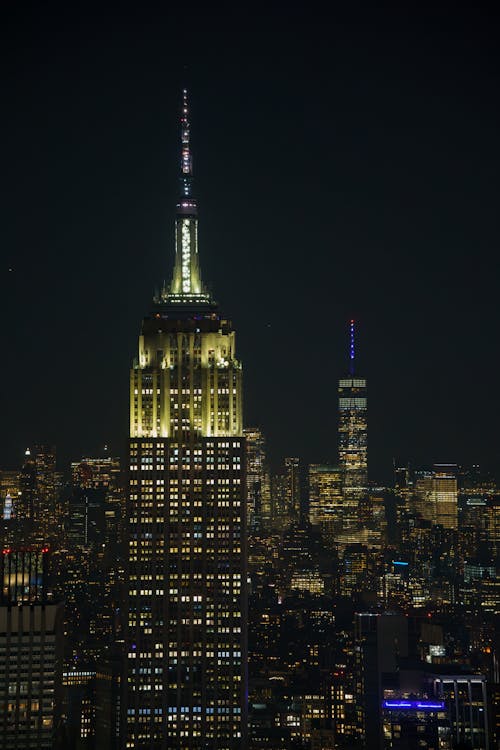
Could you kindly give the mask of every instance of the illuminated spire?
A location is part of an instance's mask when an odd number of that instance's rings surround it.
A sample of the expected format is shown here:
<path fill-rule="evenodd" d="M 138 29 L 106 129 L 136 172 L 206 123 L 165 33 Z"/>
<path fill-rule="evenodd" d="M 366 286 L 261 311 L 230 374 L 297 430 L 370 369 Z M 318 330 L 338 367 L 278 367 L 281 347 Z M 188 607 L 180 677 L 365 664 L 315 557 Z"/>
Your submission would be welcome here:
<path fill-rule="evenodd" d="M 355 321 L 351 318 L 350 325 L 350 342 L 349 349 L 350 369 L 350 373 L 352 377 L 354 374 L 355 347 Z"/>
<path fill-rule="evenodd" d="M 193 178 L 192 157 L 190 146 L 190 134 L 189 111 L 187 90 L 183 88 L 180 123 L 181 127 L 180 196 L 177 206 L 176 215 L 176 236 L 175 259 L 172 282 L 169 290 L 162 290 L 161 301 L 179 303 L 205 303 L 210 301 L 210 297 L 205 291 L 202 284 L 199 265 L 198 246 L 198 233 L 197 202 L 192 193 L 192 182 Z"/>
<path fill-rule="evenodd" d="M 192 179 L 193 172 L 192 167 L 192 157 L 190 149 L 190 133 L 189 114 L 187 90 L 183 88 L 182 97 L 181 124 L 181 197 L 191 197 Z"/>

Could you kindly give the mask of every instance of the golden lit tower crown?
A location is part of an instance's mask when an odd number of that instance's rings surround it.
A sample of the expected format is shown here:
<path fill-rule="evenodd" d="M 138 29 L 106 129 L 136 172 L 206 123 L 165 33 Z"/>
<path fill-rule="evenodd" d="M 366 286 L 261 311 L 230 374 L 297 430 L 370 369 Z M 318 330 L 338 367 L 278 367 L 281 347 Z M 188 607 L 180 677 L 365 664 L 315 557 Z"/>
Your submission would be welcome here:
<path fill-rule="evenodd" d="M 130 437 L 169 437 L 189 434 L 207 436 L 242 436 L 241 364 L 235 358 L 235 335 L 230 321 L 221 315 L 217 305 L 202 285 L 199 261 L 197 203 L 192 194 L 192 158 L 190 148 L 190 131 L 186 90 L 183 90 L 181 119 L 181 196 L 177 204 L 175 259 L 172 283 L 155 300 L 156 306 L 151 316 L 144 319 L 139 344 L 139 355 L 131 375 Z"/>

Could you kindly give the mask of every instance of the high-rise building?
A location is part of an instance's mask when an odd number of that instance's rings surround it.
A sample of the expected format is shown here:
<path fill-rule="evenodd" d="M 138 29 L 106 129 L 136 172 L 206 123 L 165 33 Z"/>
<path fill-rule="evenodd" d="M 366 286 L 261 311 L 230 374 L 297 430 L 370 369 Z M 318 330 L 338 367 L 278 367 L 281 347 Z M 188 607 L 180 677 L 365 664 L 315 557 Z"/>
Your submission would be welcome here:
<path fill-rule="evenodd" d="M 319 526 L 324 541 L 329 544 L 334 544 L 338 526 L 343 524 L 346 520 L 345 515 L 345 506 L 342 488 L 342 473 L 339 468 L 325 465 L 311 464 L 309 468 L 309 520 L 312 525 Z"/>
<path fill-rule="evenodd" d="M 284 460 L 286 483 L 291 520 L 296 522 L 300 520 L 301 514 L 300 491 L 300 476 L 299 457 L 286 457 Z"/>
<path fill-rule="evenodd" d="M 18 499 L 16 516 L 20 527 L 21 539 L 24 543 L 33 543 L 43 544 L 57 535 L 61 521 L 61 515 L 58 503 L 58 494 L 59 490 L 55 447 L 46 445 L 36 445 L 25 451 L 24 461 L 20 473 L 20 494 Z"/>
<path fill-rule="evenodd" d="M 103 540 L 114 553 L 121 555 L 122 532 L 125 515 L 124 487 L 122 483 L 120 461 L 118 457 L 105 456 L 103 457 L 87 457 L 71 464 L 73 494 L 69 504 L 70 536 L 73 542 L 88 546 L 88 537 L 93 535 L 94 531 L 105 536 Z M 93 530 L 91 517 L 94 511 L 100 518 L 101 510 L 104 515 L 103 522 L 99 523 L 95 518 Z"/>
<path fill-rule="evenodd" d="M 46 568 L 47 548 L 21 550 L 5 548 L 0 556 L 0 746 L 6 749 L 26 750 L 24 748 L 56 748 L 61 711 L 63 624 L 62 606 L 48 599 L 46 587 Z"/>
<path fill-rule="evenodd" d="M 362 544 L 357 543 L 353 543 L 345 546 L 342 553 L 342 562 L 339 589 L 342 596 L 350 596 L 368 587 L 368 570 L 371 556 L 368 548 Z"/>
<path fill-rule="evenodd" d="M 64 701 L 63 706 L 65 717 L 65 737 L 64 750 L 79 750 L 83 748 L 90 750 L 114 750 L 118 748 L 117 739 L 119 735 L 119 680 L 112 661 L 105 661 L 96 669 L 74 664 L 72 669 L 63 672 Z"/>
<path fill-rule="evenodd" d="M 18 501 L 16 514 L 19 520 L 28 525 L 34 521 L 36 504 L 36 497 L 37 493 L 36 488 L 37 484 L 36 475 L 36 462 L 31 450 L 28 447 L 25 452 L 24 459 L 21 469 L 19 480 L 19 488 L 20 492 Z"/>
<path fill-rule="evenodd" d="M 247 516 L 248 528 L 268 528 L 271 516 L 271 501 L 269 469 L 267 463 L 265 437 L 259 427 L 250 427 L 243 430 L 246 442 L 246 476 L 247 498 Z"/>
<path fill-rule="evenodd" d="M 497 558 L 500 554 L 500 495 L 492 495 L 488 499 L 485 516 L 485 526 L 483 535 L 491 556 Z"/>
<path fill-rule="evenodd" d="M 17 522 L 18 502 L 20 494 L 19 483 L 19 471 L 0 470 L 0 538 L 4 546 L 9 546 L 15 543 L 17 536 L 18 523 Z"/>
<path fill-rule="evenodd" d="M 368 481 L 367 456 L 367 380 L 355 374 L 354 363 L 355 357 L 354 320 L 350 322 L 350 367 L 349 376 L 339 379 L 339 464 L 344 473 L 344 492 L 347 497 L 358 497 L 363 495 L 366 490 Z"/>
<path fill-rule="evenodd" d="M 419 471 L 415 472 L 414 496 L 413 504 L 415 512 L 424 519 L 440 525 L 447 529 L 456 530 L 458 522 L 458 497 L 457 466 L 453 464 L 435 464 L 431 471 Z"/>
<path fill-rule="evenodd" d="M 144 318 L 139 343 L 139 356 L 130 373 L 130 487 L 128 515 L 128 582 L 124 731 L 125 747 L 188 750 L 244 748 L 246 743 L 247 657 L 245 448 L 242 425 L 241 365 L 236 358 L 234 329 L 202 284 L 199 265 L 197 203 L 192 192 L 192 165 L 187 97 L 184 90 L 181 119 L 181 195 L 177 205 L 175 259 L 172 284 L 163 288 L 149 317 Z"/>
<path fill-rule="evenodd" d="M 102 491 L 95 489 L 85 489 L 76 487 L 73 491 L 69 505 L 69 516 L 68 539 L 71 544 L 87 551 L 94 550 L 104 544 L 105 540 L 105 495 Z"/>
<path fill-rule="evenodd" d="M 433 468 L 433 483 L 431 497 L 431 502 L 433 507 L 434 523 L 439 524 L 448 529 L 457 529 L 458 515 L 458 497 L 457 474 L 457 466 L 452 464 L 436 464 Z"/>
<path fill-rule="evenodd" d="M 450 733 L 448 715 L 445 702 L 434 698 L 404 699 L 385 699 L 382 704 L 383 746 L 384 750 L 420 750 L 424 748 L 440 748 L 440 750 L 448 750 L 452 747 Z"/>
<path fill-rule="evenodd" d="M 19 471 L 11 470 L 0 470 L 0 511 L 5 519 L 8 520 L 16 515 L 18 500 L 20 493 L 20 484 Z"/>
<path fill-rule="evenodd" d="M 271 513 L 272 517 L 271 526 L 275 529 L 281 531 L 293 523 L 297 524 L 301 519 L 300 494 L 300 478 L 299 459 L 295 457 L 286 457 L 279 472 L 273 475 L 271 481 Z"/>
<path fill-rule="evenodd" d="M 409 465 L 397 466 L 394 462 L 394 492 L 397 497 L 403 501 L 405 510 L 410 510 L 410 504 L 411 492 L 413 485 L 413 477 Z"/>
<path fill-rule="evenodd" d="M 433 516 L 432 507 L 430 500 L 432 492 L 433 479 L 433 475 L 432 471 L 426 470 L 416 470 L 413 491 L 410 496 L 409 508 L 418 516 L 428 521 L 432 521 Z"/>
<path fill-rule="evenodd" d="M 408 621 L 402 614 L 388 613 L 374 613 L 360 612 L 355 614 L 356 693 L 357 712 L 358 724 L 363 747 L 372 750 L 383 747 L 382 701 L 384 697 L 384 680 L 390 681 L 390 676 L 397 674 L 399 657 L 408 657 Z"/>
<path fill-rule="evenodd" d="M 489 739 L 490 730 L 488 716 L 487 683 L 484 675 L 463 673 L 438 675 L 432 679 L 434 696 L 447 702 L 451 723 L 451 731 L 453 739 L 453 747 L 471 747 L 480 750 L 487 750 L 491 747 Z"/>

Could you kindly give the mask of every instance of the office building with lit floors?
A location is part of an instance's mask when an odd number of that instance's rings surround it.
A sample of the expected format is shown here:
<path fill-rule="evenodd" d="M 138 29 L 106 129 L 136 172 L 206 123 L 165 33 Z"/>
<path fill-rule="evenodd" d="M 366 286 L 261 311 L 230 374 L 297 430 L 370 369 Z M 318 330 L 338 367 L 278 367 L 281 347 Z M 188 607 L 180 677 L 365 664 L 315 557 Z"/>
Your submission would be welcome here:
<path fill-rule="evenodd" d="M 242 426 L 241 364 L 236 359 L 234 329 L 201 284 L 197 240 L 197 205 L 193 194 L 187 99 L 184 91 L 181 120 L 181 196 L 177 205 L 175 259 L 172 283 L 159 293 L 152 314 L 143 321 L 138 358 L 130 373 L 130 470 L 129 474 L 126 656 L 123 735 L 124 748 L 203 750 L 230 750 L 246 747 L 247 655 L 245 447 Z"/>
<path fill-rule="evenodd" d="M 383 750 L 450 750 L 452 745 L 448 712 L 445 701 L 434 698 L 399 699 L 383 699 L 382 706 Z"/>
<path fill-rule="evenodd" d="M 430 521 L 435 525 L 441 525 L 446 529 L 457 530 L 458 526 L 458 467 L 454 464 L 434 464 L 431 471 L 416 471 L 415 478 L 413 505 L 414 511 L 424 519 Z"/>
<path fill-rule="evenodd" d="M 46 589 L 47 548 L 36 548 L 19 550 L 5 548 L 0 556 L 0 745 L 3 750 L 25 750 L 29 748 L 43 748 L 52 749 L 60 747 L 60 734 L 62 678 L 63 614 L 62 605 L 49 600 Z"/>
<path fill-rule="evenodd" d="M 351 521 L 351 517 L 346 518 L 343 491 L 343 473 L 339 468 L 325 465 L 311 464 L 308 471 L 309 487 L 309 520 L 312 525 L 319 527 L 323 541 L 328 547 L 333 547 L 336 543 L 338 531 Z M 352 514 L 356 519 L 357 515 L 357 505 L 355 506 L 356 515 Z"/>
<path fill-rule="evenodd" d="M 247 530 L 260 530 L 268 528 L 271 516 L 271 500 L 270 477 L 266 454 L 266 442 L 261 430 L 257 427 L 246 427 L 244 433 L 246 448 L 246 477 L 247 499 Z"/>
<path fill-rule="evenodd" d="M 488 716 L 488 706 L 487 683 L 485 675 L 468 673 L 464 671 L 462 674 L 442 674 L 434 676 L 432 680 L 434 695 L 446 703 L 450 717 L 452 741 L 452 747 L 473 748 L 477 750 L 489 750 L 492 746 L 490 742 L 490 730 Z"/>

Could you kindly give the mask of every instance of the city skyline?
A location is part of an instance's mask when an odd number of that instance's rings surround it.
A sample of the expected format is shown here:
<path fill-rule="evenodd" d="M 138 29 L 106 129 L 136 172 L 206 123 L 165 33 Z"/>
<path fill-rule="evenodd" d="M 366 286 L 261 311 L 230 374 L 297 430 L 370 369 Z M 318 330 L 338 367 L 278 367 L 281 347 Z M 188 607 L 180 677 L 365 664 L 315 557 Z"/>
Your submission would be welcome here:
<path fill-rule="evenodd" d="M 0 746 L 14 750 L 35 744 L 55 750 L 421 750 L 496 749 L 500 740 L 499 616 L 500 482 L 496 422 L 499 389 L 487 387 L 498 364 L 496 278 L 490 263 L 497 236 L 495 162 L 500 150 L 493 122 L 499 104 L 487 95 L 496 74 L 491 55 L 495 36 L 481 13 L 388 10 L 338 11 L 334 25 L 311 8 L 270 6 L 264 15 L 239 8 L 112 13 L 11 11 L 6 55 L 16 70 L 11 91 L 26 95 L 7 108 L 7 183 L 5 246 L 20 249 L 0 272 L 5 338 L 0 574 Z M 488 393 L 488 403 L 476 397 L 478 386 Z"/>
<path fill-rule="evenodd" d="M 262 427 L 275 465 L 284 456 L 300 456 L 304 463 L 336 460 L 336 396 L 327 386 L 347 373 L 348 361 L 347 323 L 353 316 L 358 323 L 360 369 L 369 382 L 369 477 L 383 481 L 390 476 L 393 461 L 480 463 L 496 469 L 495 420 L 489 416 L 498 412 L 498 395 L 492 388 L 487 408 L 479 408 L 470 394 L 478 375 L 497 363 L 495 280 L 489 269 L 498 235 L 494 216 L 497 188 L 493 181 L 499 148 L 494 135 L 498 104 L 486 95 L 494 83 L 493 30 L 479 14 L 438 17 L 449 33 L 444 41 L 425 15 L 383 12 L 378 20 L 368 13 L 365 25 L 347 16 L 323 32 L 305 11 L 296 10 L 278 32 L 278 13 L 270 10 L 268 31 L 258 27 L 242 33 L 231 15 L 220 24 L 217 51 L 195 24 L 188 77 L 195 118 L 204 124 L 195 137 L 197 156 L 194 166 L 203 212 L 200 239 L 212 289 L 238 326 L 242 360 L 250 362 L 245 388 L 244 423 Z M 118 18 L 112 30 L 94 31 L 90 18 L 75 31 L 69 14 L 53 30 L 40 18 L 46 36 L 35 33 L 37 13 L 22 19 L 13 11 L 6 53 L 14 89 L 23 92 L 22 100 L 7 110 L 7 195 L 1 294 L 9 364 L 3 371 L 4 392 L 29 394 L 7 402 L 3 448 L 4 465 L 15 465 L 28 443 L 55 443 L 64 462 L 97 450 L 96 438 L 110 444 L 112 454 L 123 454 L 127 425 L 120 408 L 127 391 L 126 363 L 133 354 L 136 322 L 146 311 L 156 279 L 168 278 L 175 179 L 173 148 L 176 104 L 184 73 L 178 55 L 181 39 L 164 49 L 160 35 L 170 19 L 160 17 L 159 32 L 143 21 L 144 35 L 132 35 L 130 18 Z M 277 372 L 285 351 L 291 355 L 303 339 L 323 377 L 321 409 L 311 409 L 309 393 L 317 390 L 314 368 L 290 366 L 282 383 L 264 383 L 261 361 Z M 56 375 L 66 356 L 72 364 L 70 377 Z M 73 50 L 64 43 L 65 33 L 78 39 Z M 24 35 L 31 42 L 26 55 L 20 56 Z"/>

